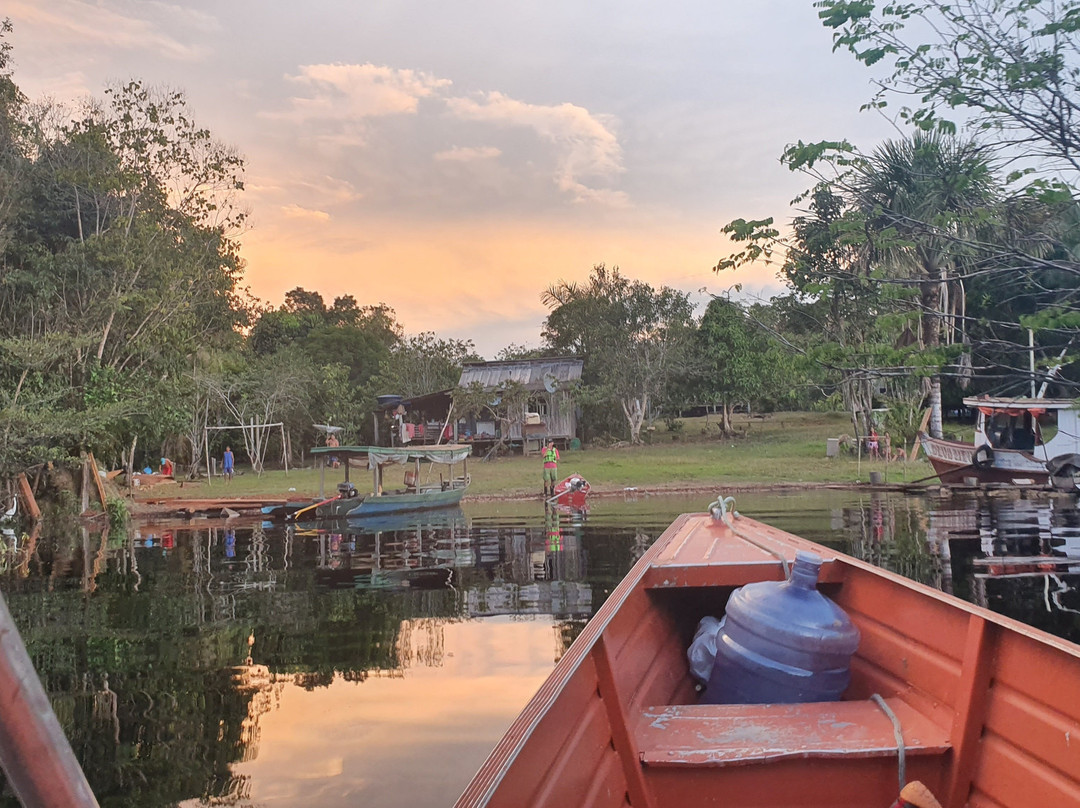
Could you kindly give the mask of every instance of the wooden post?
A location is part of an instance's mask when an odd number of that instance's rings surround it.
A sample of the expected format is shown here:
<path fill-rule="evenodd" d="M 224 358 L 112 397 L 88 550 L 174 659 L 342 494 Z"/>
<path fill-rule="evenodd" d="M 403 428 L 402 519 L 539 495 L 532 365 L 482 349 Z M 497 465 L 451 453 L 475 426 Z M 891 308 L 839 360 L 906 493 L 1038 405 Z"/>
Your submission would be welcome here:
<path fill-rule="evenodd" d="M 453 411 L 453 402 L 451 402 L 444 424 L 438 436 L 436 442 L 436 446 L 442 443 L 443 436 L 450 421 Z"/>
<path fill-rule="evenodd" d="M 130 452 L 126 461 L 125 467 L 126 473 L 127 486 L 130 491 L 132 485 L 134 466 L 134 454 L 137 443 L 137 435 L 134 435 L 130 448 Z"/>
<path fill-rule="evenodd" d="M 80 514 L 85 514 L 89 509 L 89 463 L 84 454 L 83 461 L 81 479 L 80 506 Z"/>
<path fill-rule="evenodd" d="M 25 474 L 20 472 L 16 477 L 16 481 L 20 497 L 25 511 L 32 521 L 36 522 L 41 519 L 41 512 L 39 507 L 36 502 L 32 489 Z"/>
<path fill-rule="evenodd" d="M 89 466 L 96 488 L 103 512 L 107 512 L 107 499 L 106 494 L 96 462 L 92 453 L 88 453 L 88 460 Z"/>
<path fill-rule="evenodd" d="M 207 473 L 207 484 L 209 487 L 212 483 L 211 460 L 208 445 L 208 435 L 209 429 L 204 426 L 204 451 L 206 459 Z"/>
<path fill-rule="evenodd" d="M 321 500 L 325 498 L 325 456 L 321 455 L 319 457 L 319 499 Z M 346 463 L 348 463 L 348 459 L 346 459 Z"/>

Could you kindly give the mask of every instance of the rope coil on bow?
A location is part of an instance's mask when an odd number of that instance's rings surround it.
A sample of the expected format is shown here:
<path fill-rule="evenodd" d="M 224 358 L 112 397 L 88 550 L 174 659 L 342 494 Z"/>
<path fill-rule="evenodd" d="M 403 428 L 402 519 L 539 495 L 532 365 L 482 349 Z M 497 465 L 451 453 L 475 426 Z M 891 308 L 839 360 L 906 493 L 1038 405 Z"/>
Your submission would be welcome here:
<path fill-rule="evenodd" d="M 735 500 L 733 496 L 724 497 L 721 495 L 707 507 L 709 512 L 715 520 L 723 522 L 733 533 L 745 541 L 755 546 L 778 559 L 782 567 L 784 579 L 787 580 L 790 576 L 790 564 L 786 556 L 777 550 L 762 543 L 736 528 L 733 520 L 742 516 L 735 509 Z"/>

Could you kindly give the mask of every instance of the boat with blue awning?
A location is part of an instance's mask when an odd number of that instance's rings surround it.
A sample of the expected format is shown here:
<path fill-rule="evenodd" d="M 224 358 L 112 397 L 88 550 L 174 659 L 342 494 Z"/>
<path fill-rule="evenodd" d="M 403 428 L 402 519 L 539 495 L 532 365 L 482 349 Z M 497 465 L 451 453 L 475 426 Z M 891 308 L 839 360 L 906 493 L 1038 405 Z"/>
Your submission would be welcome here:
<path fill-rule="evenodd" d="M 459 444 L 390 447 L 374 446 L 322 446 L 313 448 L 311 452 L 320 463 L 320 501 L 309 507 L 317 518 L 348 518 L 353 519 L 458 506 L 470 483 L 467 464 L 473 447 Z M 337 485 L 337 494 L 324 499 L 326 460 L 331 457 L 340 458 L 346 480 Z M 350 470 L 357 467 L 366 468 L 373 473 L 373 491 L 362 496 L 350 479 Z M 391 477 L 394 466 L 406 466 L 399 487 Z M 443 471 L 435 472 L 435 466 L 442 467 Z"/>

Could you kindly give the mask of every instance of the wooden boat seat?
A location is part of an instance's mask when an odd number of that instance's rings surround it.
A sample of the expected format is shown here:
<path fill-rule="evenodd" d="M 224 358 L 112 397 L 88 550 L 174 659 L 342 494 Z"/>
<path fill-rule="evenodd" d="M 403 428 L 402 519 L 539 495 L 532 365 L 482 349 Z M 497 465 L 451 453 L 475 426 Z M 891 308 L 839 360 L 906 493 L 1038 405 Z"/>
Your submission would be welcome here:
<path fill-rule="evenodd" d="M 734 705 L 669 705 L 645 708 L 636 733 L 641 762 L 647 767 L 717 767 L 769 762 L 788 759 L 896 757 L 898 753 L 892 721 L 873 700 L 817 703 Z M 900 721 L 907 756 L 943 755 L 951 749 L 948 733 L 899 698 L 885 700 Z"/>

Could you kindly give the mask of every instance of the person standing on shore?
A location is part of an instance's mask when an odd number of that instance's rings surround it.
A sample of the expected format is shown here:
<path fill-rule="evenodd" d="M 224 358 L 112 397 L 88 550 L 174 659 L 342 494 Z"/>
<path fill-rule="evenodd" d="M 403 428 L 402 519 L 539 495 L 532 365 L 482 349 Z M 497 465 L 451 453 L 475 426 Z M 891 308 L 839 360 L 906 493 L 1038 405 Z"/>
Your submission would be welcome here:
<path fill-rule="evenodd" d="M 554 445 L 553 441 L 549 438 L 546 442 L 542 451 L 543 465 L 543 478 L 545 498 L 551 498 L 554 494 L 554 490 L 557 477 L 557 469 L 559 457 L 558 449 Z"/>
<path fill-rule="evenodd" d="M 234 470 L 234 456 L 230 446 L 227 446 L 224 452 L 223 457 L 222 468 L 223 476 L 226 482 L 231 481 Z"/>

